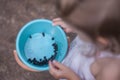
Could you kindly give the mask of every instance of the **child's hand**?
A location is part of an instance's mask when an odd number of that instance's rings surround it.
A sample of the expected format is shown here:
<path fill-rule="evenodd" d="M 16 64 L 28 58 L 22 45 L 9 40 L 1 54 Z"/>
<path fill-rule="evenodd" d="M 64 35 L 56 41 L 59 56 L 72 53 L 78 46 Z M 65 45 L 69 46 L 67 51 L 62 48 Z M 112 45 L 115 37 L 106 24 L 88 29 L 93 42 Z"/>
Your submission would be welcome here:
<path fill-rule="evenodd" d="M 63 22 L 61 18 L 55 18 L 57 19 L 53 19 L 53 25 L 56 26 L 60 25 L 64 30 L 66 33 L 70 33 L 74 31 L 70 29 L 68 24 L 67 24 L 64 22 Z M 67 36 L 68 41 L 68 45 L 69 47 L 70 40 L 69 36 L 68 38 Z"/>
<path fill-rule="evenodd" d="M 16 62 L 24 69 L 30 71 L 39 72 L 37 71 L 32 69 L 27 66 L 23 63 L 21 61 L 18 56 L 15 49 L 14 51 L 13 51 L 13 52 Z"/>
<path fill-rule="evenodd" d="M 65 66 L 61 64 L 54 60 L 53 62 L 49 61 L 49 65 L 50 69 L 49 71 L 51 75 L 57 79 L 61 79 L 62 78 L 70 80 L 80 80 L 80 79 L 72 70 Z"/>
<path fill-rule="evenodd" d="M 57 19 L 53 19 L 53 25 L 56 26 L 60 25 L 64 30 L 66 33 L 70 33 L 74 31 L 70 28 L 70 25 L 69 25 L 63 21 L 62 20 L 61 18 L 55 18 Z"/>

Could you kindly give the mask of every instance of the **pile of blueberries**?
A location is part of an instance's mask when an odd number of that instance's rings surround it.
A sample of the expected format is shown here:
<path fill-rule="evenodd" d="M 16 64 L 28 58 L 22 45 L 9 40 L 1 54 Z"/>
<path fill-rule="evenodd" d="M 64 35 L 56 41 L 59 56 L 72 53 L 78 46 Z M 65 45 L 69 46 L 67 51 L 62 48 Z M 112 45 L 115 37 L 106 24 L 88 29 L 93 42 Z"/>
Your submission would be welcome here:
<path fill-rule="evenodd" d="M 41 58 L 39 61 L 35 58 L 33 59 L 29 58 L 28 61 L 29 63 L 39 66 L 47 65 L 49 61 L 53 61 L 55 58 L 57 54 L 58 49 L 58 45 L 55 43 L 52 44 L 52 45 L 54 49 L 54 53 L 55 54 L 51 55 L 51 57 L 47 59 L 45 55 L 43 61 Z M 43 38 L 45 36 L 44 32 L 43 34 L 42 32 Z M 30 38 L 32 38 L 31 34 L 29 37 Z M 54 37 L 52 37 L 52 40 L 54 40 Z"/>

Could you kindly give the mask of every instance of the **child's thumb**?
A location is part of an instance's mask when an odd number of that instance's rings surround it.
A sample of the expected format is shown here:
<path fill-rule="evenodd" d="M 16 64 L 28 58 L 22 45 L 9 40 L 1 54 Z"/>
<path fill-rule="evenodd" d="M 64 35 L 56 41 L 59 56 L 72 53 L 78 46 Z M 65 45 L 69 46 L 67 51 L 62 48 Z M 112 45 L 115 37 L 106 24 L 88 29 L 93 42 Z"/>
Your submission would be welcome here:
<path fill-rule="evenodd" d="M 29 70 L 27 71 L 39 72 L 36 70 L 34 70 L 28 67 L 23 63 L 22 63 L 17 54 L 16 50 L 13 51 L 14 57 L 15 59 L 18 64 L 24 69 Z"/>
<path fill-rule="evenodd" d="M 53 63 L 53 65 L 59 69 L 64 69 L 64 65 L 54 60 Z"/>

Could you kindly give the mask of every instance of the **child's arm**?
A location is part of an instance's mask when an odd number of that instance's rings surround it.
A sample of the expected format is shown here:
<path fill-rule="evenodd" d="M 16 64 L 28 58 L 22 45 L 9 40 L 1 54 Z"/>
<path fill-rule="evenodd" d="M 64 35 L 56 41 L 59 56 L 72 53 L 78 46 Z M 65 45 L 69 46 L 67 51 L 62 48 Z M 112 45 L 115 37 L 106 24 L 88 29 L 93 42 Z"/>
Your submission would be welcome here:
<path fill-rule="evenodd" d="M 54 60 L 53 62 L 49 61 L 49 67 L 50 67 L 49 71 L 52 76 L 57 79 L 61 79 L 74 80 L 81 80 L 79 76 L 72 71 L 72 70 L 60 63 Z"/>

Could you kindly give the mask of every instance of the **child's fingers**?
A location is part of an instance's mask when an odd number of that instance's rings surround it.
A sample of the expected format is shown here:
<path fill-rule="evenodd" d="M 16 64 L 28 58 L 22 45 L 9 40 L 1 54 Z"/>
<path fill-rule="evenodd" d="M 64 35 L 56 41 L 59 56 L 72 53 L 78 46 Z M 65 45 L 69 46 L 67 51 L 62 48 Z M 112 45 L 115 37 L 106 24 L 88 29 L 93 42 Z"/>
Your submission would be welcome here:
<path fill-rule="evenodd" d="M 63 21 L 62 20 L 61 18 L 55 18 L 54 20 L 53 18 L 53 22 L 59 21 Z"/>
<path fill-rule="evenodd" d="M 53 20 L 53 26 L 58 26 L 59 24 L 62 28 L 63 26 L 63 22 L 61 21 L 56 21 L 54 22 Z"/>
<path fill-rule="evenodd" d="M 60 63 L 54 60 L 53 63 L 54 66 L 59 69 L 62 70 L 64 69 L 64 65 L 63 65 Z"/>
<path fill-rule="evenodd" d="M 13 53 L 16 61 L 22 68 L 27 70 L 30 71 L 39 72 L 37 71 L 32 69 L 23 64 L 20 60 L 16 52 L 16 50 L 14 50 Z"/>
<path fill-rule="evenodd" d="M 62 20 L 60 19 L 62 18 L 55 18 L 57 19 L 53 19 L 53 26 L 58 26 L 58 25 L 62 26 L 64 24 Z"/>
<path fill-rule="evenodd" d="M 71 31 L 72 30 L 68 28 L 69 25 L 64 22 L 59 18 L 55 19 L 53 21 L 53 26 L 59 26 L 57 25 L 61 26 L 62 29 L 67 33 L 73 32 Z"/>
<path fill-rule="evenodd" d="M 66 27 L 67 25 L 64 24 L 66 23 L 59 21 L 57 22 L 53 22 L 53 26 L 59 26 L 57 25 L 61 26 L 62 29 L 67 33 L 69 33 Z"/>
<path fill-rule="evenodd" d="M 54 67 L 54 66 L 50 60 L 49 63 L 49 69 L 50 67 L 49 71 L 51 75 L 55 76 L 55 73 L 59 71 Z"/>

